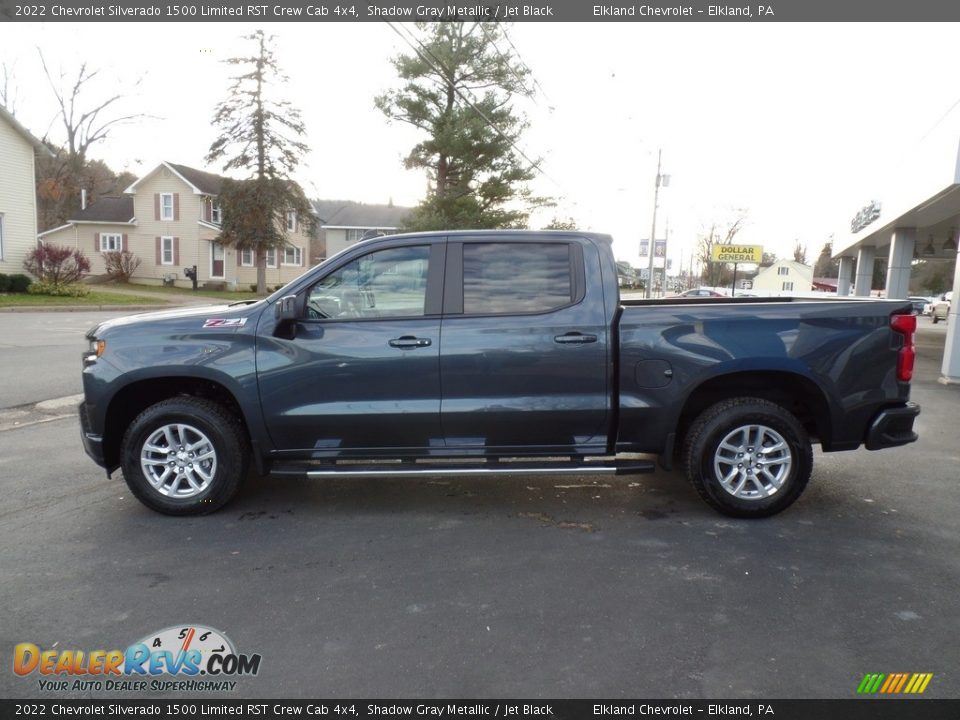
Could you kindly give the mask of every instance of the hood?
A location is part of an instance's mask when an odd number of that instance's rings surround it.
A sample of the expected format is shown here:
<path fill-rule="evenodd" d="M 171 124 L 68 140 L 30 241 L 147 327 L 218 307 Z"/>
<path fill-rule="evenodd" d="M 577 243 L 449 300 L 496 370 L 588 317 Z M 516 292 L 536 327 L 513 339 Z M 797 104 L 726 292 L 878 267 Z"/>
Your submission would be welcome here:
<path fill-rule="evenodd" d="M 127 326 L 141 326 L 146 324 L 172 322 L 197 318 L 196 329 L 202 328 L 207 320 L 244 318 L 258 312 L 262 309 L 263 299 L 255 303 L 239 305 L 214 305 L 184 308 L 135 314 L 104 321 L 93 327 L 86 334 L 87 339 L 99 338 L 106 332 Z M 234 331 L 238 326 L 233 326 Z"/>

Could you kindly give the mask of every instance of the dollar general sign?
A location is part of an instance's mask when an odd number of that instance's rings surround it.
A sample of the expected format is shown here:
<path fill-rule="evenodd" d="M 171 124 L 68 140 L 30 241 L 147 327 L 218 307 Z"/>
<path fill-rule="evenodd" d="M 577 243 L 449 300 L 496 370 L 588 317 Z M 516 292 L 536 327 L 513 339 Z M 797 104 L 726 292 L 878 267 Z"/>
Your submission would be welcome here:
<path fill-rule="evenodd" d="M 762 260 L 762 246 L 750 245 L 734 245 L 713 245 L 711 252 L 711 259 L 714 262 L 733 263 L 755 263 L 759 264 Z"/>

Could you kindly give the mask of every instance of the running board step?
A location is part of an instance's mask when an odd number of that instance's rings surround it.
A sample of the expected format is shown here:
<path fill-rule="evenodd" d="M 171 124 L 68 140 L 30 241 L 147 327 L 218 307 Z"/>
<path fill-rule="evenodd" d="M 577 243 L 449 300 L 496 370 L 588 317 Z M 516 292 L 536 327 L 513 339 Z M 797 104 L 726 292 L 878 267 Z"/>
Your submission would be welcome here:
<path fill-rule="evenodd" d="M 651 460 L 630 460 L 621 462 L 572 463 L 500 462 L 447 464 L 428 462 L 414 462 L 378 464 L 367 464 L 349 463 L 313 465 L 295 464 L 275 464 L 269 473 L 273 476 L 319 478 L 333 477 L 355 479 L 377 477 L 410 478 L 430 476 L 492 476 L 546 474 L 555 475 L 626 475 L 650 473 L 655 472 L 656 464 Z"/>

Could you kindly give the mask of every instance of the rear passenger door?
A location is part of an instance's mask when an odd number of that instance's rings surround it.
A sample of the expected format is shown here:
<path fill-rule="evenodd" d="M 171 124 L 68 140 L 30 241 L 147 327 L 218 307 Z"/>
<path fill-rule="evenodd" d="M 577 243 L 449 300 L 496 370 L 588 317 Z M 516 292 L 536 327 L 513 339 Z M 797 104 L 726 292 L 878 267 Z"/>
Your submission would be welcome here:
<path fill-rule="evenodd" d="M 449 238 L 441 338 L 441 423 L 447 448 L 493 455 L 515 452 L 558 451 L 602 452 L 606 445 L 609 401 L 608 355 L 609 339 L 603 307 L 599 255 L 594 245 L 574 238 L 561 241 L 491 238 Z"/>

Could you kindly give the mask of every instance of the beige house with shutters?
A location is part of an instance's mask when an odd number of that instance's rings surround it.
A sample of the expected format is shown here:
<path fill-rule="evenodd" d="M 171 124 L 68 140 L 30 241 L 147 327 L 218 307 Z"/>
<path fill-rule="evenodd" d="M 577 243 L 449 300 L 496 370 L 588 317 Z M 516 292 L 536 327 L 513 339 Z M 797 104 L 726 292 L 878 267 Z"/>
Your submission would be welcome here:
<path fill-rule="evenodd" d="M 35 159 L 35 151 L 53 154 L 28 131 L 4 108 L 0 105 L 0 272 L 7 275 L 25 273 L 23 262 L 27 254 L 37 245 L 37 221 Z"/>
<path fill-rule="evenodd" d="M 235 286 L 242 289 L 256 283 L 256 269 L 252 250 L 239 251 L 216 242 L 221 220 L 217 199 L 223 177 L 166 161 L 128 187 L 123 197 L 106 197 L 84 209 L 66 225 L 40 234 L 43 242 L 80 247 L 91 260 L 91 276 L 105 273 L 103 253 L 127 249 L 142 261 L 132 278 L 134 282 L 153 284 L 165 283 L 186 287 L 193 286 L 183 270 L 196 265 L 199 284 Z M 290 282 L 307 268 L 310 240 L 294 212 L 287 216 L 288 243 L 284 251 L 274 250 L 267 253 L 267 286 L 272 287 Z"/>

